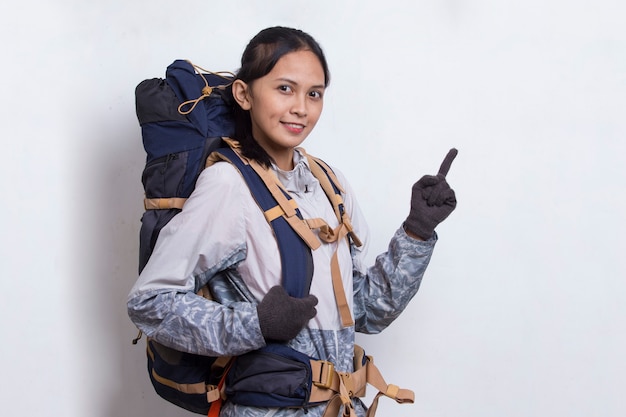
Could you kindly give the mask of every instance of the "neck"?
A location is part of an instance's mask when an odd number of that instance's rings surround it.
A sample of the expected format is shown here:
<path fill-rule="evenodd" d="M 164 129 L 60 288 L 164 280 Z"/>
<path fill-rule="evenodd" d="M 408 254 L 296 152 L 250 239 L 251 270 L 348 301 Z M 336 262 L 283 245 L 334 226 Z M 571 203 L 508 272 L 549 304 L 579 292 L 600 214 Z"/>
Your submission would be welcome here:
<path fill-rule="evenodd" d="M 293 151 L 288 155 L 283 155 L 280 157 L 272 156 L 277 167 L 284 171 L 290 171 L 294 169 L 293 152 Z"/>
<path fill-rule="evenodd" d="M 284 171 L 290 171 L 294 169 L 294 148 L 290 148 L 272 149 L 265 148 L 266 151 L 271 158 L 275 165 L 279 168 Z"/>

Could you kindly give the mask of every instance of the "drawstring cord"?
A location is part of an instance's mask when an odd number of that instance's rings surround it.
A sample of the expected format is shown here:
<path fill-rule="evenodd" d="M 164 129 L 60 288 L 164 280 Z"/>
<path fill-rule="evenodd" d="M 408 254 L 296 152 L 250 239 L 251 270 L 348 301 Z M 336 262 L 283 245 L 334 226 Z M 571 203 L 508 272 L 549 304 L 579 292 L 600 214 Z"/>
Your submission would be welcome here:
<path fill-rule="evenodd" d="M 232 81 L 225 84 L 212 87 L 209 84 L 204 74 L 211 74 L 222 78 L 225 80 L 229 80 L 229 78 L 234 78 L 237 76 L 233 73 L 228 71 L 212 72 L 192 63 L 191 61 L 187 61 L 193 67 L 203 80 L 205 84 L 201 91 L 202 93 L 200 97 L 181 103 L 178 108 L 178 112 L 183 115 L 186 115 L 192 112 L 200 101 L 210 96 L 215 88 L 223 90 L 231 85 Z M 190 105 L 192 107 L 187 110 L 183 110 L 184 107 Z"/>
<path fill-rule="evenodd" d="M 132 344 L 135 346 L 142 337 L 143 333 L 140 329 L 136 338 L 132 340 Z"/>

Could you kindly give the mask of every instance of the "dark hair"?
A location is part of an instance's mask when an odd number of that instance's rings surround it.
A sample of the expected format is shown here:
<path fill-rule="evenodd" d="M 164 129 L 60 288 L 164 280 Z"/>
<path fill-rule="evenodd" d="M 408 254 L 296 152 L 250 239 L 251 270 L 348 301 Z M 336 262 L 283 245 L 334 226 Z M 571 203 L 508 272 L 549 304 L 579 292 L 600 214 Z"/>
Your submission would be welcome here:
<path fill-rule="evenodd" d="M 298 29 L 277 26 L 264 29 L 251 39 L 243 53 L 241 60 L 241 65 L 236 77 L 249 85 L 255 80 L 267 75 L 281 58 L 288 53 L 305 50 L 313 52 L 318 58 L 324 73 L 324 85 L 328 87 L 330 80 L 330 74 L 324 54 L 320 46 L 312 36 Z M 241 145 L 243 155 L 254 160 L 268 167 L 271 165 L 272 159 L 253 137 L 252 132 L 252 125 L 249 112 L 242 109 L 235 103 L 235 120 L 236 124 L 235 137 Z"/>

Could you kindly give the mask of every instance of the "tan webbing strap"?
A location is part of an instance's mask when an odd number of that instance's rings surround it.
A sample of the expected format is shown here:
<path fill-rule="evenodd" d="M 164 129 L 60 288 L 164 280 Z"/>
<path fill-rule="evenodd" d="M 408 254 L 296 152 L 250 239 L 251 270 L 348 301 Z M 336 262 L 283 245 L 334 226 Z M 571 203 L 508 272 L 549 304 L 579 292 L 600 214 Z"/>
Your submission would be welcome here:
<path fill-rule="evenodd" d="M 341 316 L 342 324 L 345 327 L 353 326 L 354 324 L 343 285 L 338 259 L 337 251 L 335 251 L 331 260 L 331 272 L 333 288 L 336 300 L 337 307 Z"/>
<path fill-rule="evenodd" d="M 263 167 L 256 160 L 247 160 L 246 162 L 250 165 L 263 181 L 272 195 L 285 213 L 286 218 L 296 216 L 296 209 L 291 205 L 281 189 L 279 180 L 273 172 Z"/>
<path fill-rule="evenodd" d="M 322 160 L 311 155 L 307 154 L 305 150 L 301 148 L 299 148 L 307 157 L 315 161 L 320 165 L 323 166 L 326 171 L 328 175 L 334 183 L 337 188 L 338 188 L 340 192 L 345 193 L 345 191 L 340 182 L 336 176 L 333 170 Z"/>
<path fill-rule="evenodd" d="M 187 384 L 180 384 L 168 379 L 162 377 L 156 373 L 153 368 L 152 373 L 152 377 L 158 382 L 163 385 L 165 385 L 178 391 L 183 392 L 187 394 L 202 394 L 207 393 L 207 397 L 209 396 L 207 391 L 212 389 L 211 386 L 203 383 Z"/>
<path fill-rule="evenodd" d="M 292 228 L 303 240 L 310 248 L 314 250 L 322 246 L 315 234 L 311 231 L 303 220 L 298 217 L 296 212 L 297 204 L 293 199 L 289 200 L 280 189 L 281 184 L 277 177 L 269 170 L 261 166 L 258 162 L 248 159 L 241 154 L 238 142 L 229 138 L 222 138 L 235 152 L 243 162 L 253 168 L 260 177 L 272 195 L 278 203 L 283 216 Z M 221 160 L 231 162 L 221 154 L 214 152 L 207 158 L 206 165 L 208 167 Z M 270 213 L 264 213 L 268 222 L 278 217 L 275 210 L 279 210 L 275 207 L 270 209 Z"/>
<path fill-rule="evenodd" d="M 296 211 L 293 206 L 281 191 L 279 187 L 282 185 L 276 176 L 268 169 L 262 166 L 255 160 L 249 159 L 242 155 L 240 146 L 238 141 L 228 138 L 222 138 L 239 157 L 243 163 L 252 167 L 262 180 L 272 195 L 276 200 L 284 212 L 287 217 L 296 216 Z"/>
<path fill-rule="evenodd" d="M 151 374 L 154 379 L 161 384 L 187 394 L 206 394 L 207 402 L 211 403 L 224 398 L 224 384 L 223 380 L 233 361 L 231 356 L 217 357 L 211 367 L 212 373 L 216 375 L 222 375 L 222 379 L 218 385 L 213 385 L 200 382 L 199 383 L 181 384 L 161 376 L 153 368 Z M 154 362 L 155 357 L 149 343 L 147 343 L 147 353 Z M 161 346 L 161 349 L 166 348 Z"/>
<path fill-rule="evenodd" d="M 176 382 L 158 375 L 153 368 L 152 373 L 152 377 L 159 383 L 179 391 L 189 394 L 204 394 L 211 386 L 204 383 L 180 384 Z M 153 353 L 149 343 L 147 345 L 147 352 L 150 357 L 154 360 L 154 353 Z"/>
<path fill-rule="evenodd" d="M 308 160 L 310 169 L 312 173 L 319 182 L 322 188 L 330 200 L 336 215 L 337 219 L 341 222 L 341 216 L 339 212 L 339 205 L 343 203 L 342 199 L 340 195 L 336 194 L 327 176 L 318 164 L 316 159 L 305 153 L 304 149 L 300 149 L 306 156 Z M 335 184 L 339 189 L 339 182 L 335 180 Z"/>
<path fill-rule="evenodd" d="M 146 210 L 163 209 L 171 209 L 173 208 L 182 209 L 183 206 L 187 198 L 174 198 L 154 198 L 150 199 L 146 198 L 144 200 L 144 207 Z"/>
<path fill-rule="evenodd" d="M 358 247 L 362 246 L 362 243 L 356 234 L 354 233 L 352 224 L 351 223 L 349 216 L 345 212 L 342 218 L 342 224 L 345 226 L 348 233 L 352 239 L 353 243 Z"/>
<path fill-rule="evenodd" d="M 249 165 L 253 168 L 263 181 L 272 195 L 276 200 L 280 207 L 284 212 L 284 218 L 294 230 L 305 242 L 313 250 L 320 248 L 321 244 L 315 235 L 303 220 L 298 217 L 294 206 L 297 207 L 295 201 L 287 199 L 281 188 L 282 185 L 275 174 L 271 171 L 262 167 L 259 163 L 253 160 L 248 160 Z"/>
<path fill-rule="evenodd" d="M 405 403 L 414 403 L 414 395 L 413 391 L 407 389 L 403 389 L 391 384 L 387 384 L 378 368 L 375 366 L 372 358 L 368 356 L 367 369 L 367 379 L 368 383 L 378 389 L 381 395 L 383 395 L 393 399 L 400 404 Z"/>
<path fill-rule="evenodd" d="M 266 211 L 265 210 L 264 214 L 267 221 L 270 222 L 283 215 L 284 213 L 280 205 L 278 205 Z M 297 204 L 295 200 L 291 199 L 293 200 L 288 200 L 292 205 L 295 208 L 297 208 Z"/>
<path fill-rule="evenodd" d="M 205 285 L 199 289 L 196 293 L 196 295 L 198 295 L 209 300 L 214 300 L 209 288 L 208 289 L 208 285 Z"/>
<path fill-rule="evenodd" d="M 307 154 L 301 147 L 300 150 L 307 158 L 312 173 L 318 180 L 322 188 L 330 200 L 339 223 L 338 227 L 334 229 L 329 226 L 323 219 L 308 219 L 307 222 L 311 228 L 319 229 L 319 235 L 321 239 L 328 243 L 337 242 L 341 241 L 346 235 L 350 234 L 354 242 L 357 246 L 361 246 L 362 243 L 354 233 L 352 227 L 349 217 L 346 212 L 340 213 L 339 206 L 344 203 L 342 197 L 336 193 L 329 179 L 330 176 L 338 189 L 342 192 L 344 191 L 332 170 L 322 161 Z M 331 268 L 332 282 L 337 305 L 342 321 L 342 325 L 346 327 L 354 325 L 343 285 L 338 259 L 337 250 L 331 259 Z M 326 172 L 319 165 L 323 165 Z"/>
<path fill-rule="evenodd" d="M 386 396 L 393 399 L 400 404 L 414 402 L 414 393 L 410 390 L 401 388 L 392 384 L 387 384 L 376 366 L 371 356 L 367 356 L 366 364 L 351 373 L 335 372 L 332 362 L 311 360 L 311 365 L 313 381 L 313 387 L 311 391 L 310 403 L 328 401 L 323 417 L 337 416 L 343 405 L 343 416 L 354 416 L 355 412 L 352 405 L 351 398 L 365 396 L 365 388 L 368 383 L 379 390 L 367 412 L 366 417 L 374 417 L 377 410 L 378 401 L 381 396 Z M 355 344 L 355 363 L 361 364 L 362 355 L 357 359 L 357 353 L 363 350 Z"/>
<path fill-rule="evenodd" d="M 329 226 L 323 219 L 307 219 L 310 228 L 319 229 L 319 235 L 321 239 L 328 243 L 341 241 L 346 235 L 350 235 L 357 246 L 362 246 L 361 242 L 354 232 L 348 215 L 340 212 L 339 205 L 344 203 L 341 196 L 336 194 L 326 174 L 316 162 L 324 163 L 319 160 L 314 158 L 302 151 L 307 156 L 312 173 L 317 179 L 331 202 L 339 223 L 338 227 L 334 229 Z M 337 306 L 341 317 L 343 326 L 346 327 L 354 325 L 344 289 L 339 265 L 337 252 L 336 249 L 331 260 L 331 271 L 333 287 L 336 299 Z M 330 168 L 324 164 L 326 171 L 332 178 L 338 188 L 343 191 L 340 187 L 338 180 Z"/>
<path fill-rule="evenodd" d="M 321 160 L 312 156 L 307 154 L 302 148 L 299 148 L 303 153 L 307 157 L 311 171 L 318 181 L 330 200 L 336 215 L 338 221 L 346 226 L 348 234 L 350 235 L 355 245 L 359 247 L 363 244 L 354 232 L 349 216 L 344 211 L 343 216 L 340 212 L 339 205 L 344 203 L 340 195 L 336 194 L 334 189 L 328 178 L 329 175 L 335 185 L 341 192 L 345 192 L 331 168 Z M 324 166 L 325 172 L 320 166 L 320 165 Z"/>
<path fill-rule="evenodd" d="M 414 403 L 414 394 L 411 390 L 399 388 L 398 386 L 391 384 L 387 384 L 381 374 L 377 367 L 374 366 L 373 359 L 369 358 L 367 366 L 368 382 L 373 386 L 379 390 L 375 397 L 366 414 L 366 417 L 374 417 L 376 412 L 379 400 L 381 396 L 386 396 L 394 400 L 400 404 L 410 404 Z"/>
<path fill-rule="evenodd" d="M 348 327 L 354 325 L 344 288 L 338 258 L 338 253 L 336 248 L 331 259 L 331 278 L 337 306 L 344 327 Z M 314 219 L 307 219 L 306 221 L 310 228 L 315 229 L 319 229 L 319 238 L 328 243 L 332 243 L 340 241 L 347 235 L 348 231 L 345 224 L 340 223 L 338 227 L 334 229 L 329 226 L 323 219 L 318 218 Z"/>
<path fill-rule="evenodd" d="M 357 417 L 356 413 L 353 406 L 351 397 L 348 390 L 342 381 L 339 385 L 339 392 L 333 395 L 328 401 L 322 417 L 333 417 L 338 416 L 340 410 L 343 406 L 343 411 L 342 416 L 349 417 Z"/>

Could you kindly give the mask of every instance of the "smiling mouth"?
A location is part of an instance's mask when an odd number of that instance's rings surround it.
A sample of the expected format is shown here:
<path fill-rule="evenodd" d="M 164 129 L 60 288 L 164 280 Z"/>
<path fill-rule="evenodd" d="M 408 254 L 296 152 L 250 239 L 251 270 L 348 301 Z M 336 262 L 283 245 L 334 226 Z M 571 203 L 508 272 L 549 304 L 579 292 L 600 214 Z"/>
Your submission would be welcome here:
<path fill-rule="evenodd" d="M 288 123 L 284 122 L 283 125 L 289 130 L 293 132 L 300 132 L 304 130 L 305 126 L 301 124 L 293 123 Z"/>

